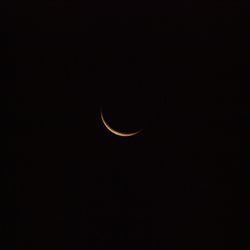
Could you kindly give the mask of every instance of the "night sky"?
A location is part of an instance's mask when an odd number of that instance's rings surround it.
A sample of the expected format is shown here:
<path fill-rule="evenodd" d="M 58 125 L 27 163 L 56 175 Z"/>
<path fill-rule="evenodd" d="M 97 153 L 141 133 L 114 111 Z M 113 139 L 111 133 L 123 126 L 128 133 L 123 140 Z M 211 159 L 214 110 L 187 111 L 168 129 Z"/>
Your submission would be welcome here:
<path fill-rule="evenodd" d="M 192 249 L 203 250 L 244 249 L 238 246 L 244 242 L 239 238 L 238 187 L 241 145 L 239 132 L 246 115 L 245 93 L 240 93 L 240 84 L 247 81 L 247 71 L 244 57 L 247 44 L 245 26 L 239 26 L 239 17 L 244 18 L 244 14 L 237 4 L 227 3 L 213 3 L 176 2 L 160 8 L 145 6 L 129 12 L 125 6 L 119 6 L 119 12 L 113 12 L 107 5 L 85 5 L 79 2 L 54 1 L 46 2 L 33 1 L 18 7 L 10 16 L 16 16 L 17 21 L 12 44 L 16 48 L 12 53 L 16 59 L 16 113 L 17 119 L 16 146 L 16 203 L 17 211 L 16 244 L 18 250 L 135 249 Z M 100 115 L 101 108 L 107 121 L 113 128 L 123 132 L 144 131 L 132 137 L 123 138 L 110 133 L 102 123 Z"/>

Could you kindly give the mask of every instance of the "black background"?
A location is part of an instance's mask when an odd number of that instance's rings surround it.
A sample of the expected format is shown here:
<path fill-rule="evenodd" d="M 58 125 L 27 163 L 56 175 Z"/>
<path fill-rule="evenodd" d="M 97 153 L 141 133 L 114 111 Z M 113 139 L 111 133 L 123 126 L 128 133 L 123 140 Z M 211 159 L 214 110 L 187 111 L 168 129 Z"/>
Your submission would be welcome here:
<path fill-rule="evenodd" d="M 240 143 L 239 132 L 246 116 L 245 93 L 240 93 L 240 84 L 247 81 L 246 63 L 247 29 L 239 23 L 244 23 L 245 10 L 235 3 L 214 3 L 176 2 L 161 7 L 145 6 L 128 11 L 128 6 L 115 6 L 119 11 L 110 11 L 115 7 L 102 4 L 59 1 L 41 2 L 33 1 L 17 7 L 9 17 L 15 17 L 15 34 L 10 43 L 17 50 L 10 52 L 16 57 L 16 111 L 18 124 L 16 146 L 17 178 L 17 249 L 207 249 L 239 249 L 241 242 L 239 236 L 238 191 Z M 101 107 L 108 122 L 121 131 L 132 131 L 143 128 L 143 132 L 131 138 L 117 137 L 104 128 L 100 118 Z"/>

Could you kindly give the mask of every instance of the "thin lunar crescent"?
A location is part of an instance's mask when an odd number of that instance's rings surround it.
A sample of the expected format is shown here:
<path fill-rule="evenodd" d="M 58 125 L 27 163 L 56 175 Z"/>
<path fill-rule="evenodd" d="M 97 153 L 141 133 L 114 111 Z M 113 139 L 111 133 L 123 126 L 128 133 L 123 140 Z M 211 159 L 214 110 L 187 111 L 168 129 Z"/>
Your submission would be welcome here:
<path fill-rule="evenodd" d="M 141 130 L 137 131 L 138 132 L 128 133 L 120 132 L 113 129 L 108 125 L 103 116 L 102 110 L 101 112 L 101 118 L 104 125 L 110 132 L 118 136 L 124 137 L 128 137 L 133 136 L 141 132 Z"/>

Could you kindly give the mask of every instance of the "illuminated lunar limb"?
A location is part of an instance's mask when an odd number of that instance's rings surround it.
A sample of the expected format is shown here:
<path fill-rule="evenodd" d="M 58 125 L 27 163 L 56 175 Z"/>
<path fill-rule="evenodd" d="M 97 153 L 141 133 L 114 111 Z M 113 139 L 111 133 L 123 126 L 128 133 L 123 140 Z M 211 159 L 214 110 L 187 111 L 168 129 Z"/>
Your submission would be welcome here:
<path fill-rule="evenodd" d="M 103 116 L 102 110 L 101 112 L 101 119 L 105 127 L 112 133 L 118 136 L 125 137 L 130 137 L 135 135 L 141 132 L 142 130 L 137 131 L 132 133 L 128 133 L 120 132 L 111 128 L 110 126 L 105 120 Z"/>

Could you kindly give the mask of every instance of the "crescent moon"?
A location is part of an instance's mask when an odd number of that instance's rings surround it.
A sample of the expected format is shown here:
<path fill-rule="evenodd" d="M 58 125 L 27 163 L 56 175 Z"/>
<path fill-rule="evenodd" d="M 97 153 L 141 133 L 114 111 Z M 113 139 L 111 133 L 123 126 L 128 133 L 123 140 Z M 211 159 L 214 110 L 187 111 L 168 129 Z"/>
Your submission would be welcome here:
<path fill-rule="evenodd" d="M 111 128 L 110 126 L 105 120 L 103 116 L 102 110 L 100 113 L 101 115 L 101 119 L 105 127 L 112 133 L 118 136 L 124 137 L 128 137 L 133 136 L 141 132 L 142 130 L 137 131 L 132 133 L 126 133 L 117 131 Z"/>

